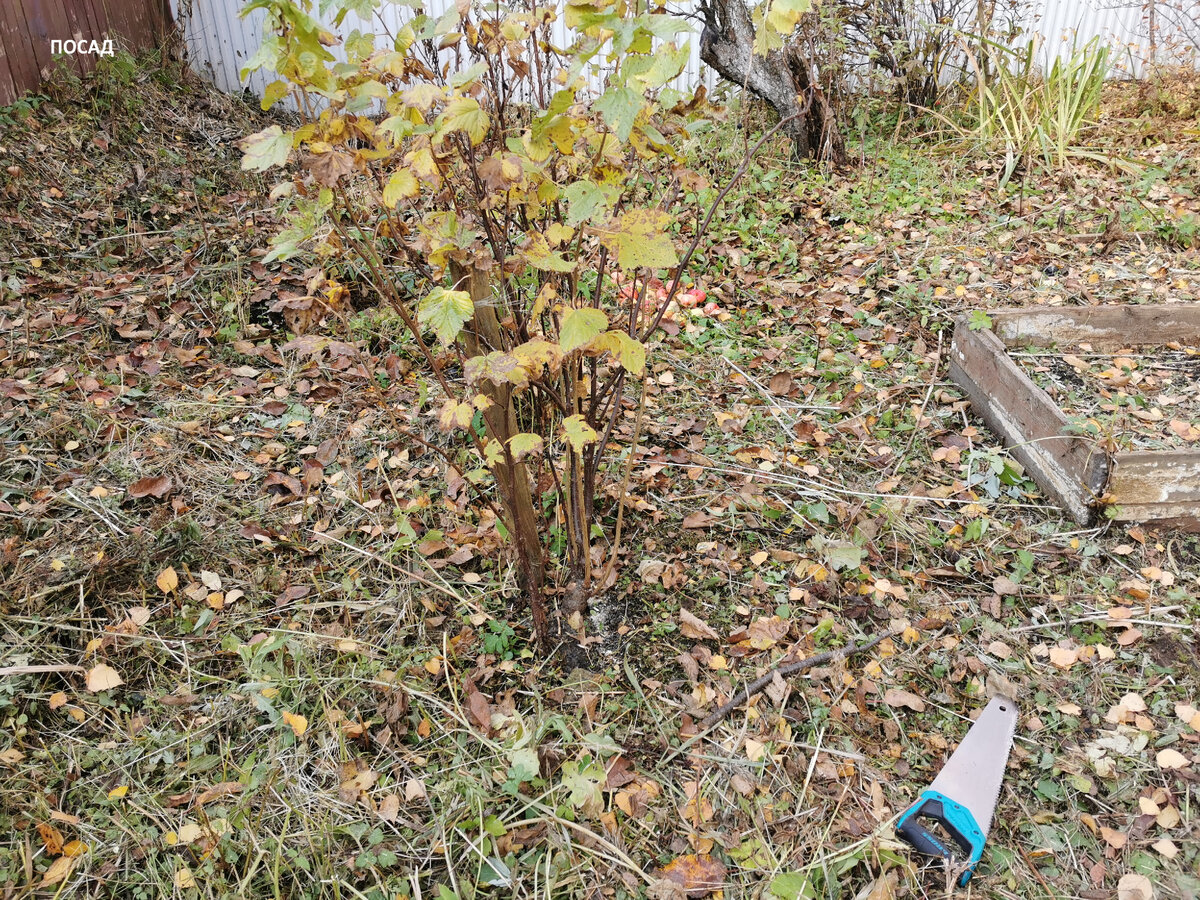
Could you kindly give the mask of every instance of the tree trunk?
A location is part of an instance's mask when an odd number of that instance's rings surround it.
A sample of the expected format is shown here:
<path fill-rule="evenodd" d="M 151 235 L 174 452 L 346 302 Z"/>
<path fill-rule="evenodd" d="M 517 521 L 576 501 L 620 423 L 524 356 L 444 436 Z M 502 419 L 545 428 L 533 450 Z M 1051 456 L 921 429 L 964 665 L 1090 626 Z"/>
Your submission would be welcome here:
<path fill-rule="evenodd" d="M 521 585 L 529 600 L 535 633 L 539 642 L 545 643 L 550 638 L 543 595 L 544 561 L 536 510 L 532 495 L 529 471 L 524 463 L 512 457 L 508 440 L 519 432 L 510 385 L 497 386 L 486 380 L 480 385 L 480 392 L 491 400 L 491 405 L 483 411 L 488 436 L 500 443 L 504 457 L 491 468 L 503 500 L 501 507 L 518 558 Z M 492 287 L 487 274 L 473 267 L 467 267 L 451 262 L 451 274 L 457 289 L 466 289 L 474 303 L 474 318 L 461 337 L 470 357 L 482 355 L 494 350 L 506 349 L 493 301 Z"/>
<path fill-rule="evenodd" d="M 793 117 L 783 130 L 793 141 L 795 157 L 827 160 L 839 165 L 846 162 L 846 150 L 832 107 L 814 78 L 812 65 L 792 42 L 764 56 L 753 54 L 755 30 L 744 0 L 704 0 L 700 6 L 705 22 L 700 44 L 700 58 L 727 80 L 740 85 L 770 104 L 783 119 Z"/>

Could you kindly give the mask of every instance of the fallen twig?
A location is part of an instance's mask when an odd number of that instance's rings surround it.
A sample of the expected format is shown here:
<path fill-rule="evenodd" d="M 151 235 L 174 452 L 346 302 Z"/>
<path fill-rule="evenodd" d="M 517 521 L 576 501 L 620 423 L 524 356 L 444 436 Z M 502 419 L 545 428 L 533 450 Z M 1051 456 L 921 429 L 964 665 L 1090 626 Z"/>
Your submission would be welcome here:
<path fill-rule="evenodd" d="M 35 665 L 20 665 L 0 668 L 0 677 L 34 674 L 67 673 L 82 673 L 86 671 L 84 667 L 76 665 L 64 664 L 57 665 L 51 664 L 37 664 Z"/>
<path fill-rule="evenodd" d="M 941 362 L 941 354 L 943 343 L 943 332 L 938 332 L 938 340 L 935 356 L 930 374 L 928 387 L 921 406 L 917 414 L 912 434 L 903 451 L 896 459 L 891 470 L 890 475 L 894 476 L 900 468 L 911 451 L 918 435 L 922 433 L 921 422 L 936 385 Z"/>
<path fill-rule="evenodd" d="M 871 649 L 887 638 L 896 636 L 890 632 L 885 632 L 863 643 L 820 653 L 813 656 L 798 660 L 787 661 L 787 657 L 778 665 L 751 683 L 742 691 L 700 722 L 700 734 L 711 729 L 738 707 L 771 684 L 777 672 L 783 678 L 811 668 L 845 659 Z"/>

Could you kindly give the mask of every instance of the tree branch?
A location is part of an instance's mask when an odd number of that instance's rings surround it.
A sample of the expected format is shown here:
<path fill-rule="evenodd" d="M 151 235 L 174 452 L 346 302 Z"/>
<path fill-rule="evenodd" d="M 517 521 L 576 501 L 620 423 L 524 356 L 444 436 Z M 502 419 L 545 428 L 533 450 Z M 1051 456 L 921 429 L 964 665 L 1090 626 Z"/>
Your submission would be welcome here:
<path fill-rule="evenodd" d="M 863 643 L 821 653 L 804 659 L 788 661 L 788 657 L 784 657 L 781 663 L 754 681 L 725 704 L 701 721 L 698 737 L 711 729 L 729 715 L 733 710 L 742 705 L 773 682 L 775 675 L 788 676 L 819 666 L 849 658 L 873 648 L 887 638 L 897 636 L 889 631 L 874 637 Z"/>

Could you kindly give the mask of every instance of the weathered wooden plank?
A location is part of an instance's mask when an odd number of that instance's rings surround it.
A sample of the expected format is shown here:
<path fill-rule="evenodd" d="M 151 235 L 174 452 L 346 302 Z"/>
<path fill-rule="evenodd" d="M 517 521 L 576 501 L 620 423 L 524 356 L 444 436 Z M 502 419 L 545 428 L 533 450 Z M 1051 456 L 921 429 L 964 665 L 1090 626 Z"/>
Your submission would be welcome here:
<path fill-rule="evenodd" d="M 74 54 L 64 55 L 57 61 L 52 54 L 52 41 L 75 40 L 62 0 L 25 0 L 24 5 L 30 43 L 40 74 L 44 77 L 52 73 L 59 64 L 79 74 L 83 72 L 82 61 Z M 90 39 L 90 35 L 81 36 Z"/>
<path fill-rule="evenodd" d="M 1115 520 L 1146 522 L 1194 531 L 1200 530 L 1200 452 L 1191 450 L 1175 451 L 1128 451 L 1115 454 L 1108 491 L 1112 502 L 1116 504 Z"/>
<path fill-rule="evenodd" d="M 101 36 L 106 35 L 108 30 L 106 21 L 101 16 L 96 7 L 96 0 L 76 0 L 80 16 L 86 21 L 90 34 Z M 97 40 L 103 40 L 103 37 L 98 37 Z"/>
<path fill-rule="evenodd" d="M 30 34 L 23 10 L 20 5 L 11 5 L 6 2 L 0 2 L 0 42 L 4 45 L 9 68 L 13 78 L 15 95 L 19 96 L 27 90 L 36 88 L 40 80 L 37 63 L 30 44 Z"/>
<path fill-rule="evenodd" d="M 949 375 L 967 393 L 976 411 L 1002 439 L 1013 455 L 1052 501 L 1066 509 L 1073 519 L 1082 524 L 1091 524 L 1099 497 L 1103 494 L 1108 474 L 1108 456 L 1100 449 L 1079 436 L 1066 434 L 1067 419 L 1051 398 L 1013 363 L 1000 339 L 989 330 L 972 331 L 964 316 L 957 321 L 950 351 Z"/>
<path fill-rule="evenodd" d="M 1169 342 L 1200 344 L 1200 302 L 1130 306 L 1027 308 L 989 312 L 995 333 L 1006 347 L 1031 346 L 1076 346 L 1088 342 L 1095 350 L 1106 351 L 1141 345 L 1161 346 Z"/>
<path fill-rule="evenodd" d="M 100 8 L 97 13 L 106 20 L 109 34 L 123 48 L 134 52 L 158 46 L 167 35 L 171 20 L 170 11 L 165 0 L 93 0 Z"/>
<path fill-rule="evenodd" d="M 0 105 L 9 105 L 18 97 L 20 92 L 11 70 L 8 57 L 9 53 L 6 41 L 7 30 L 4 24 L 6 15 L 0 9 Z"/>
<path fill-rule="evenodd" d="M 157 46 L 170 31 L 172 21 L 167 0 L 0 0 L 0 104 L 10 103 L 26 90 L 36 90 L 43 77 L 55 64 L 51 57 L 51 41 L 62 40 L 104 41 L 109 38 L 123 46 L 139 49 Z M 99 58 L 96 54 L 78 53 L 63 59 L 63 64 L 81 73 L 91 69 Z"/>
<path fill-rule="evenodd" d="M 131 52 L 135 52 L 147 46 L 141 39 L 141 30 L 138 20 L 139 16 L 145 13 L 144 7 L 140 13 L 135 11 L 131 4 L 122 0 L 104 0 L 107 16 L 110 22 L 110 28 L 117 40 L 118 46 Z"/>

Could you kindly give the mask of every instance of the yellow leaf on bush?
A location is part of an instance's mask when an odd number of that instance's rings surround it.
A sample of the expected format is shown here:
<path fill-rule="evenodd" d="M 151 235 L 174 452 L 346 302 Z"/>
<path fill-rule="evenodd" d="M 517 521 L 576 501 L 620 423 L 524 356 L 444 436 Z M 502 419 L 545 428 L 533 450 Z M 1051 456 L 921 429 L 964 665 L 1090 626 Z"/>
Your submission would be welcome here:
<path fill-rule="evenodd" d="M 305 716 L 284 711 L 282 717 L 284 721 L 292 730 L 296 737 L 301 737 L 307 731 L 308 725 L 308 721 Z"/>
<path fill-rule="evenodd" d="M 626 212 L 611 222 L 601 233 L 601 243 L 612 253 L 616 255 L 618 264 L 625 269 L 634 269 L 642 267 L 667 268 L 677 265 L 678 260 L 669 230 L 671 219 L 670 215 L 658 209 L 635 209 Z"/>

